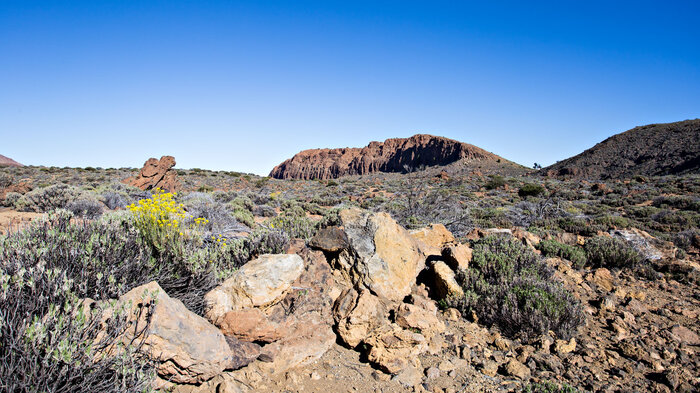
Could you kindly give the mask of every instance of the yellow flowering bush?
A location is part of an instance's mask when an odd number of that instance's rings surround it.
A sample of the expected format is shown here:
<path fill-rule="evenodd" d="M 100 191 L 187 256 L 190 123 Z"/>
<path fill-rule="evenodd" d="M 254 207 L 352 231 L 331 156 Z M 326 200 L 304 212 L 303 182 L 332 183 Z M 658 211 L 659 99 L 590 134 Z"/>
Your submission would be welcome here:
<path fill-rule="evenodd" d="M 133 214 L 135 224 L 146 240 L 149 241 L 158 248 L 162 248 L 166 242 L 183 233 L 179 229 L 186 216 L 183 204 L 178 204 L 174 199 L 175 194 L 158 189 L 149 199 L 143 199 L 134 204 L 127 206 L 128 210 Z"/>

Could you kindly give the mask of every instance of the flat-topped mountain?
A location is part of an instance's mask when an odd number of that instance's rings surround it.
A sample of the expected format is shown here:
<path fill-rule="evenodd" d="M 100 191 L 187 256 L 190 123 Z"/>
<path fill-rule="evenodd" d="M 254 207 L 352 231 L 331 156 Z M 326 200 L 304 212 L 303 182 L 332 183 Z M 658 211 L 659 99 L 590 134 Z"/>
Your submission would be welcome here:
<path fill-rule="evenodd" d="M 14 166 L 19 167 L 23 166 L 23 165 L 8 157 L 1 155 L 0 156 L 0 166 Z"/>
<path fill-rule="evenodd" d="M 423 134 L 419 134 L 408 138 L 398 138 L 388 139 L 383 142 L 371 142 L 364 148 L 312 149 L 302 151 L 274 168 L 269 176 L 280 179 L 328 179 L 351 175 L 360 175 L 378 172 L 406 172 L 425 166 L 447 165 L 460 160 L 479 162 L 509 162 L 494 154 L 475 146 L 447 138 Z"/>
<path fill-rule="evenodd" d="M 607 179 L 623 178 L 638 175 L 650 176 L 661 175 L 675 175 L 693 173 L 700 173 L 700 119 L 677 122 L 640 126 L 613 136 L 578 155 L 559 162 L 544 169 L 544 173 L 550 176 L 563 176 Z"/>

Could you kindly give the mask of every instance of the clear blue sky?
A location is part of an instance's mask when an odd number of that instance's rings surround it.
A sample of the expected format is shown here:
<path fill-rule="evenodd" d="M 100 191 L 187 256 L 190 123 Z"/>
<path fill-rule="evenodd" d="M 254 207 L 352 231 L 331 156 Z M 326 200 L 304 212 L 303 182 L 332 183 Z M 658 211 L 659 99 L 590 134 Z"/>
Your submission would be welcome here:
<path fill-rule="evenodd" d="M 173 154 L 181 168 L 196 167 L 267 174 L 273 166 L 304 148 L 362 146 L 371 141 L 426 132 L 471 143 L 530 167 L 535 161 L 546 165 L 578 153 L 609 136 L 638 125 L 700 118 L 700 1 L 422 1 L 185 1 L 60 1 L 0 0 L 0 153 L 26 164 L 65 166 L 139 167 L 148 157 Z"/>

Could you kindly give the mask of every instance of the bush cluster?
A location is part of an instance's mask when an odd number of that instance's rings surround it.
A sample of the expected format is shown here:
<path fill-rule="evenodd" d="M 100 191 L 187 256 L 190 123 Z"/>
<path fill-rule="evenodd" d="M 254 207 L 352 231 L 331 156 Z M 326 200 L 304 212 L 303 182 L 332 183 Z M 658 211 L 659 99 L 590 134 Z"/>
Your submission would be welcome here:
<path fill-rule="evenodd" d="M 33 190 L 25 194 L 15 202 L 15 208 L 20 211 L 47 212 L 57 209 L 66 207 L 71 202 L 79 198 L 82 192 L 78 188 L 64 184 L 58 184 Z"/>
<path fill-rule="evenodd" d="M 473 244 L 473 258 L 469 268 L 457 274 L 457 279 L 466 294 L 462 297 L 447 298 L 448 303 L 462 311 L 463 315 L 470 315 L 471 310 L 487 325 L 495 324 L 508 336 L 532 339 L 551 330 L 564 339 L 571 337 L 584 319 L 581 305 L 562 285 L 553 279 L 553 272 L 538 255 L 520 242 L 508 236 L 487 236 Z"/>
<path fill-rule="evenodd" d="M 636 267 L 644 260 L 641 254 L 626 242 L 620 239 L 606 236 L 597 236 L 587 240 L 584 247 L 587 255 L 588 261 L 592 266 L 598 267 L 621 268 L 632 268 Z"/>
<path fill-rule="evenodd" d="M 523 393 L 580 393 L 577 389 L 565 383 L 560 386 L 552 382 L 544 382 L 540 383 L 533 383 L 528 385 L 523 389 Z"/>

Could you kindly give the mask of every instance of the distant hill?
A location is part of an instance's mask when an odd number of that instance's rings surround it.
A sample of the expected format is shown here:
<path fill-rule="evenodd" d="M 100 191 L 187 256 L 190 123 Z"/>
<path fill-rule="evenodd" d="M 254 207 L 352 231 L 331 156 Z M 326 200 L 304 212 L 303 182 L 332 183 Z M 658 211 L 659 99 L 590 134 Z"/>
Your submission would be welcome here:
<path fill-rule="evenodd" d="M 19 167 L 23 166 L 23 165 L 17 162 L 12 159 L 2 155 L 0 155 L 0 166 L 14 166 Z"/>
<path fill-rule="evenodd" d="M 700 173 L 700 119 L 677 122 L 640 126 L 613 136 L 578 155 L 564 160 L 543 169 L 542 172 L 549 176 L 609 179 L 625 178 L 637 175 L 651 176 L 658 175 L 675 175 L 693 173 Z"/>
<path fill-rule="evenodd" d="M 274 168 L 269 176 L 280 179 L 328 179 L 351 175 L 361 175 L 379 172 L 392 173 L 402 173 L 429 166 L 443 166 L 459 161 L 510 166 L 519 166 L 494 154 L 475 146 L 447 138 L 423 134 L 419 134 L 408 138 L 400 138 L 388 139 L 383 142 L 371 142 L 366 147 L 358 148 L 314 149 L 302 151 Z"/>

